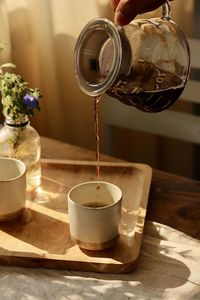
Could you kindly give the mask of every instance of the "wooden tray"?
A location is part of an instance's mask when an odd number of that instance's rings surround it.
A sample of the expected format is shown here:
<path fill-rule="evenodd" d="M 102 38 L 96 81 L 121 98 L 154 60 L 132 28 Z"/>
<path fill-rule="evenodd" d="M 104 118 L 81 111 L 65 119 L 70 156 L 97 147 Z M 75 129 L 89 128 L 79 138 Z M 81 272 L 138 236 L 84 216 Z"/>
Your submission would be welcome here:
<path fill-rule="evenodd" d="M 111 248 L 106 250 L 95 251 L 82 250 L 70 239 L 67 209 L 67 193 L 72 186 L 85 181 L 96 180 L 96 167 L 94 162 L 52 160 L 47 160 L 42 162 L 42 188 L 38 193 L 32 194 L 32 199 L 27 200 L 27 208 L 23 214 L 18 219 L 0 224 L 0 264 L 9 265 L 31 267 L 43 267 L 61 269 L 117 273 L 129 272 L 135 268 L 139 256 L 144 225 L 149 192 L 151 181 L 152 171 L 150 167 L 144 164 L 118 163 L 102 162 L 100 172 L 102 180 L 112 182 L 120 187 L 123 193 L 122 210 L 122 218 L 120 228 L 120 237 L 118 242 Z"/>

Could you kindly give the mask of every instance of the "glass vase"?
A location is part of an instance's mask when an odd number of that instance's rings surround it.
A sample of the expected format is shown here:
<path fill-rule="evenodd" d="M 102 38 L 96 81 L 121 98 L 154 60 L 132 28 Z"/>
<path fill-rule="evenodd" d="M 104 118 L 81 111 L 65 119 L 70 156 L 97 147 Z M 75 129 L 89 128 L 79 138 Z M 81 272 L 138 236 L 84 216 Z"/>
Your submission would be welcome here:
<path fill-rule="evenodd" d="M 27 187 L 27 191 L 32 191 L 39 187 L 41 183 L 41 169 L 40 158 L 41 152 L 40 137 L 36 130 L 31 126 L 29 120 L 28 116 L 24 116 L 14 120 L 8 117 L 5 118 L 4 126 L 0 130 L 0 156 L 6 157 L 10 157 L 15 158 L 21 160 L 25 163 L 27 169 L 26 173 Z"/>

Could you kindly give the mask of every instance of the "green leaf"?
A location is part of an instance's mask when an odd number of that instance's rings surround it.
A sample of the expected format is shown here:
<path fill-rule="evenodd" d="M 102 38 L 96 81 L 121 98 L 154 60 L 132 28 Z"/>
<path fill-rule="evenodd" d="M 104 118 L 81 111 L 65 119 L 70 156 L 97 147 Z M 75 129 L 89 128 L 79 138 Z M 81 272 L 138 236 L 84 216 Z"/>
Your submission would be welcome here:
<path fill-rule="evenodd" d="M 1 68 L 14 67 L 16 66 L 10 63 L 6 63 L 1 66 L 0 77 L 0 84 L 1 102 L 3 107 L 3 111 L 4 115 L 8 115 L 12 117 L 14 119 L 18 118 L 21 114 L 33 115 L 33 109 L 28 108 L 24 102 L 23 101 L 23 97 L 27 94 L 33 95 L 34 96 L 38 98 L 42 97 L 39 89 L 37 88 L 33 88 L 29 87 L 29 83 L 27 82 L 18 74 L 7 72 L 8 71 L 4 72 L 5 71 Z M 39 103 L 38 106 L 34 109 L 40 110 Z"/>

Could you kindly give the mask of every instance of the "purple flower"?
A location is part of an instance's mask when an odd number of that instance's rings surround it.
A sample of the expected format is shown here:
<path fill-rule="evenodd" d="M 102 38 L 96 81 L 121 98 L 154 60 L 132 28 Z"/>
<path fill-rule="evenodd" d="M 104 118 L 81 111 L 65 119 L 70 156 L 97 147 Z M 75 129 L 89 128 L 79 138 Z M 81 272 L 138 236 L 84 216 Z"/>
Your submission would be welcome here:
<path fill-rule="evenodd" d="M 37 107 L 39 103 L 38 104 L 39 99 L 36 97 L 32 95 L 28 94 L 26 94 L 23 98 L 23 102 L 26 106 L 27 108 L 32 109 Z"/>

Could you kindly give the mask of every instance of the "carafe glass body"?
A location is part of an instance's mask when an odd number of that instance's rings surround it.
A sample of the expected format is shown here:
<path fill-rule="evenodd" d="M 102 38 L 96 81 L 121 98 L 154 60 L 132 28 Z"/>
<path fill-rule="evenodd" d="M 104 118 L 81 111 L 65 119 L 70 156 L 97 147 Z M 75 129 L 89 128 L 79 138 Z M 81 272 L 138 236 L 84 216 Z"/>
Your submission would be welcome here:
<path fill-rule="evenodd" d="M 115 26 L 110 20 L 98 18 L 91 21 L 85 26 L 78 37 L 74 53 L 74 63 L 76 76 L 80 87 L 86 94 L 94 97 L 105 93 L 119 100 L 123 103 L 137 108 L 146 112 L 158 112 L 168 108 L 171 105 L 179 98 L 187 82 L 190 68 L 190 52 L 186 37 L 177 24 L 170 19 L 170 5 L 168 0 L 163 6 L 163 13 L 161 18 L 145 19 L 138 19 L 123 27 Z"/>

